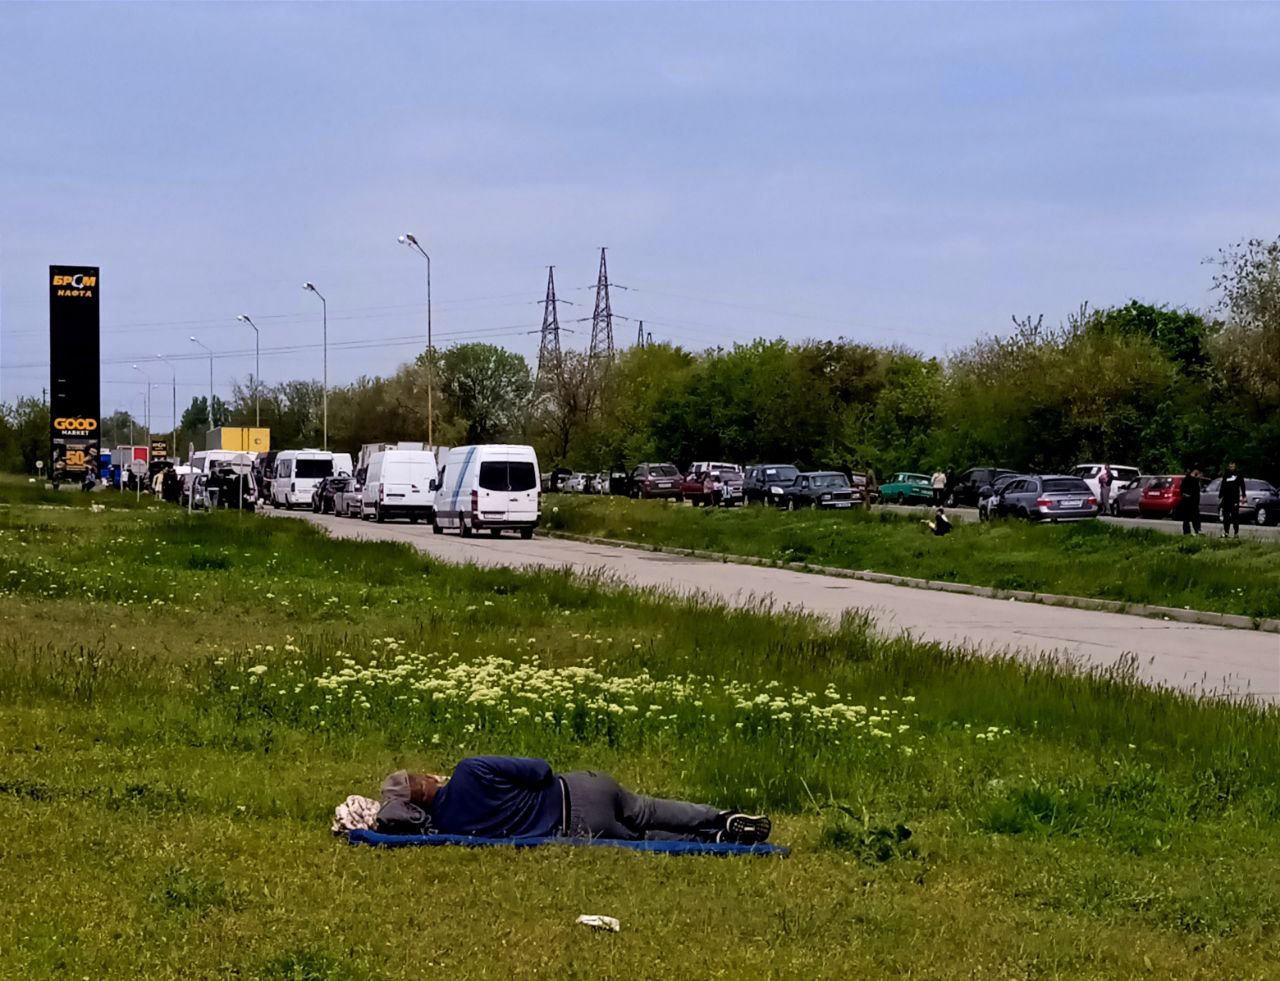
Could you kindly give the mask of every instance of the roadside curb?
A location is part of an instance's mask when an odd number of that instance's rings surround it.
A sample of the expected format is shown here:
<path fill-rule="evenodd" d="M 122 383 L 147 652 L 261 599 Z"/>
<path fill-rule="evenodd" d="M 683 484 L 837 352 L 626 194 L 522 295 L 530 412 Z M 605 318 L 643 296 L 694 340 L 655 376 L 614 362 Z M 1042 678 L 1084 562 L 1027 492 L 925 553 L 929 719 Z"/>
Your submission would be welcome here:
<path fill-rule="evenodd" d="M 1222 627 L 1280 634 L 1280 619 L 1256 618 L 1243 615 L 1157 606 L 1102 599 L 1004 589 L 960 583 L 922 579 L 878 572 L 822 566 L 799 562 L 782 562 L 751 556 L 741 556 L 695 549 L 653 545 L 542 529 L 543 536 L 592 544 L 689 557 L 721 562 L 812 573 L 869 582 L 988 598 L 1129 615 L 1182 623 Z"/>

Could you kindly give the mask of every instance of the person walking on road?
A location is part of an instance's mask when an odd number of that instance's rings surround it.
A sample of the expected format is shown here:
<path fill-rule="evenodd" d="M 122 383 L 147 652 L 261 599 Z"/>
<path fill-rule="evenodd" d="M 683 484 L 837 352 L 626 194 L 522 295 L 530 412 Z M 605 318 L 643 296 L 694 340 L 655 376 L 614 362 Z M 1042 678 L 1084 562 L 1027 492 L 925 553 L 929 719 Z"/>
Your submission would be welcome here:
<path fill-rule="evenodd" d="M 1113 480 L 1113 476 L 1109 466 L 1105 463 L 1098 477 L 1099 493 L 1099 514 L 1105 515 L 1110 513 L 1109 508 L 1110 493 Z"/>
<path fill-rule="evenodd" d="M 1238 538 L 1240 522 L 1240 507 L 1245 498 L 1243 477 L 1238 473 L 1237 463 L 1230 462 L 1220 484 L 1219 498 L 1222 518 L 1223 537 L 1233 536 Z"/>
<path fill-rule="evenodd" d="M 942 470 L 938 469 L 931 475 L 931 483 L 935 506 L 940 507 L 944 505 L 944 500 L 946 492 L 947 480 L 946 474 Z"/>
<path fill-rule="evenodd" d="M 1184 535 L 1194 534 L 1201 535 L 1200 501 L 1201 495 L 1201 472 L 1194 468 L 1182 477 L 1179 507 L 1182 513 L 1182 527 Z"/>

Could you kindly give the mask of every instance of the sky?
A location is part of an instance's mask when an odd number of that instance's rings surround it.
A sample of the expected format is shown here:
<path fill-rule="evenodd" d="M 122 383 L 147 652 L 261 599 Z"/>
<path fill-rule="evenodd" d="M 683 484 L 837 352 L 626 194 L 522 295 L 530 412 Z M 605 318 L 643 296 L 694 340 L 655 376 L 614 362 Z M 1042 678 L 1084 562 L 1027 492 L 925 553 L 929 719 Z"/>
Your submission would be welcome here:
<path fill-rule="evenodd" d="M 155 356 L 171 357 L 181 406 L 208 389 L 209 362 L 190 335 L 214 350 L 214 388 L 223 395 L 253 371 L 253 333 L 234 318 L 247 312 L 260 327 L 264 381 L 322 377 L 321 303 L 300 284 L 313 281 L 329 303 L 329 383 L 390 372 L 425 346 L 425 261 L 395 240 L 412 231 L 431 254 L 435 344 L 488 340 L 536 358 L 548 264 L 556 267 L 565 346 L 586 347 L 600 247 L 607 245 L 617 345 L 633 343 L 639 319 L 654 338 L 698 349 L 762 337 L 855 339 L 943 356 L 1030 313 L 1056 324 L 1086 301 L 1096 307 L 1138 300 L 1201 308 L 1213 303 L 1207 257 L 1236 240 L 1280 235 L 1280 6 L 1216 4 L 270 4 L 0 4 L 0 401 L 39 393 L 48 381 L 48 265 L 100 265 L 104 413 L 125 407 L 141 418 L 146 383 L 135 362 L 163 386 L 153 397 L 153 425 L 168 426 L 170 372 Z"/>

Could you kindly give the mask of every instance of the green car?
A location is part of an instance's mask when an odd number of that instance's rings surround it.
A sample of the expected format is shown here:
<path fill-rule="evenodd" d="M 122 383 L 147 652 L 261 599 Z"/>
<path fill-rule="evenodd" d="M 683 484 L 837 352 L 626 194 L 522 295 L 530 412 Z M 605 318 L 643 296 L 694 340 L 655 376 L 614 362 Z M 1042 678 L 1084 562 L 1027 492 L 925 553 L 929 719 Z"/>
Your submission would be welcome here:
<path fill-rule="evenodd" d="M 934 496 L 930 477 L 921 474 L 909 473 L 895 473 L 889 481 L 880 486 L 880 498 L 882 503 L 893 503 L 902 504 L 921 503 L 928 504 L 933 502 Z"/>

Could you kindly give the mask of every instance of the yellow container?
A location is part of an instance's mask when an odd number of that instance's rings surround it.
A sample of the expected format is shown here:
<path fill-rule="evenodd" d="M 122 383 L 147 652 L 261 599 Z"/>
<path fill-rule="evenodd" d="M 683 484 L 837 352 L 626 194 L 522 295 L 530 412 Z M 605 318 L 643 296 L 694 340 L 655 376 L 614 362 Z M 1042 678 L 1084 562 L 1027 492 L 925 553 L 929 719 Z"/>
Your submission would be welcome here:
<path fill-rule="evenodd" d="M 267 427 L 217 427 L 206 434 L 206 450 L 224 450 L 240 452 L 267 453 L 270 448 L 270 433 Z"/>

